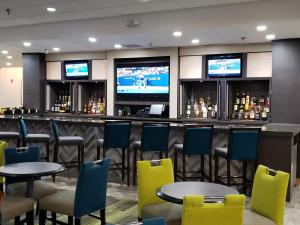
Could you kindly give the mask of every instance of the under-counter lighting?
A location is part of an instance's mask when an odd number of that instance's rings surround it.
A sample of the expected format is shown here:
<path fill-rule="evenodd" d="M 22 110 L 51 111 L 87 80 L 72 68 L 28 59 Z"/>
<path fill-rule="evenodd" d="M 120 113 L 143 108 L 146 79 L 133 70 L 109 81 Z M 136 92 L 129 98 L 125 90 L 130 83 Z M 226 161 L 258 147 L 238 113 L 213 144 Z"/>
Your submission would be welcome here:
<path fill-rule="evenodd" d="M 174 37 L 181 37 L 182 36 L 182 32 L 180 31 L 174 31 L 173 34 Z"/>
<path fill-rule="evenodd" d="M 116 44 L 115 43 L 114 48 L 118 49 L 122 48 L 122 45 L 120 44 Z"/>
<path fill-rule="evenodd" d="M 13 57 L 12 56 L 8 56 L 5 58 L 9 59 L 13 59 Z"/>
<path fill-rule="evenodd" d="M 56 8 L 52 7 L 47 7 L 47 11 L 51 13 L 56 12 Z"/>
<path fill-rule="evenodd" d="M 23 45 L 26 47 L 30 47 L 31 45 L 31 43 L 29 42 L 23 42 Z"/>
<path fill-rule="evenodd" d="M 53 47 L 53 51 L 57 52 L 60 51 L 60 48 L 56 47 Z"/>
<path fill-rule="evenodd" d="M 97 42 L 97 39 L 94 37 L 90 37 L 88 38 L 89 42 L 93 43 Z"/>
<path fill-rule="evenodd" d="M 267 26 L 263 25 L 260 25 L 256 27 L 256 30 L 261 32 L 267 30 Z"/>
<path fill-rule="evenodd" d="M 12 65 L 9 61 L 8 63 L 7 61 L 6 66 L 11 66 Z"/>
<path fill-rule="evenodd" d="M 276 37 L 276 35 L 274 34 L 269 34 L 265 36 L 267 40 L 274 40 Z"/>
<path fill-rule="evenodd" d="M 2 50 L 1 53 L 5 55 L 9 53 L 8 52 L 7 50 Z"/>
<path fill-rule="evenodd" d="M 190 42 L 193 44 L 199 44 L 200 42 L 200 40 L 198 39 L 194 39 Z"/>

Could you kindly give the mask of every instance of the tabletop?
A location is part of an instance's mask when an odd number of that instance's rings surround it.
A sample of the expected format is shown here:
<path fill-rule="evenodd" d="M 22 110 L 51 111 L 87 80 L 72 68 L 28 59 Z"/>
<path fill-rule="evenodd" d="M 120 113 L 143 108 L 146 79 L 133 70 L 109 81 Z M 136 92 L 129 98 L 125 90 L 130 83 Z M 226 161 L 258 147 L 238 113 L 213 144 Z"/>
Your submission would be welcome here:
<path fill-rule="evenodd" d="M 61 172 L 65 169 L 62 165 L 56 163 L 48 162 L 26 162 L 22 163 L 19 163 L 11 164 L 0 167 L 0 176 L 16 178 L 17 177 L 38 177 L 52 175 Z"/>
<path fill-rule="evenodd" d="M 179 204 L 183 204 L 183 197 L 186 195 L 204 195 L 206 199 L 205 201 L 208 202 L 214 202 L 218 200 L 223 199 L 225 195 L 232 194 L 239 194 L 239 192 L 233 188 L 223 185 L 213 183 L 201 182 L 177 182 L 169 184 L 163 186 L 157 190 L 157 196 L 167 201 Z"/>

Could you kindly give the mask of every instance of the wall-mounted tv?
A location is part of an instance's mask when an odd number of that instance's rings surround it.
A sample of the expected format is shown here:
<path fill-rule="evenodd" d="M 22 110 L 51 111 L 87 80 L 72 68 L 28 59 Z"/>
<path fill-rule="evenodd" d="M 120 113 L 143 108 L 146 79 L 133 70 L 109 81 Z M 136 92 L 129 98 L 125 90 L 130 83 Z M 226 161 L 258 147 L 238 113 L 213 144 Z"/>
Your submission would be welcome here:
<path fill-rule="evenodd" d="M 207 77 L 212 78 L 235 78 L 242 77 L 243 58 L 243 54 L 227 54 L 223 55 L 210 55 L 206 56 L 206 69 Z"/>
<path fill-rule="evenodd" d="M 75 60 L 77 61 L 65 61 L 64 64 L 65 78 L 68 79 L 88 79 L 89 75 L 89 61 L 87 60 L 79 60 L 81 61 Z"/>
<path fill-rule="evenodd" d="M 116 69 L 116 73 L 117 95 L 132 95 L 136 94 L 149 95 L 165 95 L 169 94 L 169 77 L 170 71 L 168 63 L 160 64 L 151 63 L 149 64 L 137 64 L 117 65 Z"/>

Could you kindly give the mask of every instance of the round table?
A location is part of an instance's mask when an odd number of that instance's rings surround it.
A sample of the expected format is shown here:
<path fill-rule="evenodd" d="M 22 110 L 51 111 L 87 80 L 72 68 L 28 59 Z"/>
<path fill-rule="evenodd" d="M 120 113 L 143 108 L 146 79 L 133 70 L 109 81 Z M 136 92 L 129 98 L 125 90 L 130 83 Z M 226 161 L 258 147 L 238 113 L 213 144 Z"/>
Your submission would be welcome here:
<path fill-rule="evenodd" d="M 183 197 L 186 195 L 204 195 L 205 197 L 205 202 L 216 202 L 224 199 L 224 196 L 230 194 L 239 194 L 239 192 L 233 188 L 223 185 L 213 183 L 201 182 L 177 182 L 169 184 L 163 186 L 157 190 L 157 196 L 166 201 L 175 203 L 179 204 L 183 204 Z"/>
<path fill-rule="evenodd" d="M 27 191 L 26 195 L 29 197 L 32 196 L 34 187 L 34 180 L 35 180 L 40 177 L 44 176 L 53 175 L 62 172 L 65 168 L 61 165 L 56 163 L 46 162 L 25 162 L 23 163 L 19 163 L 11 164 L 0 167 L 0 176 L 14 178 L 22 178 L 29 179 L 25 182 L 27 182 Z"/>

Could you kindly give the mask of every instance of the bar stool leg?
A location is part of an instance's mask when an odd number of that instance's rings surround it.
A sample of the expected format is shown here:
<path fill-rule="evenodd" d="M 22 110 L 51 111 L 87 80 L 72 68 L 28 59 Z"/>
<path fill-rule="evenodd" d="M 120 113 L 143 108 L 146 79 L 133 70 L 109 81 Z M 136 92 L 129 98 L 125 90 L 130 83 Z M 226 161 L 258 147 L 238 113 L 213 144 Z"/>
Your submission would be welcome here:
<path fill-rule="evenodd" d="M 134 149 L 134 153 L 133 162 L 134 160 L 133 165 L 133 185 L 136 185 L 137 168 L 137 164 L 136 166 L 137 162 L 137 150 L 135 146 Z"/>
<path fill-rule="evenodd" d="M 52 220 L 52 225 L 56 225 L 57 222 L 56 213 L 51 212 Z"/>
<path fill-rule="evenodd" d="M 46 161 L 49 162 L 50 158 L 49 160 L 50 150 L 50 144 L 48 141 L 46 144 Z"/>
<path fill-rule="evenodd" d="M 219 159 L 218 155 L 215 155 L 215 172 L 214 170 L 215 174 L 215 183 L 218 183 L 219 182 L 218 177 L 219 179 L 218 175 L 219 163 Z"/>
<path fill-rule="evenodd" d="M 245 159 L 243 162 L 243 193 L 246 194 L 247 190 L 247 162 Z"/>
<path fill-rule="evenodd" d="M 73 217 L 72 216 L 68 216 L 68 225 L 73 225 Z"/>
<path fill-rule="evenodd" d="M 204 155 L 201 155 L 201 170 L 200 171 L 201 179 L 200 179 L 203 183 L 205 174 L 204 167 Z"/>
<path fill-rule="evenodd" d="M 212 182 L 213 181 L 212 174 L 212 156 L 213 155 L 209 154 L 209 181 Z"/>
<path fill-rule="evenodd" d="M 97 154 L 96 159 L 99 160 L 100 160 L 100 146 L 97 146 Z"/>
<path fill-rule="evenodd" d="M 125 150 L 126 149 L 122 148 L 122 182 L 124 182 L 125 172 Z"/>
<path fill-rule="evenodd" d="M 178 161 L 178 154 L 176 149 L 174 149 L 174 178 L 176 182 L 177 180 L 177 175 Z"/>
<path fill-rule="evenodd" d="M 105 158 L 106 154 L 106 149 L 103 145 L 103 151 L 102 155 L 103 159 Z"/>
<path fill-rule="evenodd" d="M 39 225 L 45 225 L 46 221 L 47 211 L 43 210 L 40 210 L 39 215 Z"/>
<path fill-rule="evenodd" d="M 230 186 L 231 185 L 231 181 L 230 183 L 231 180 L 231 176 L 230 165 L 230 160 L 228 159 L 226 159 L 227 163 L 227 185 Z"/>
<path fill-rule="evenodd" d="M 75 225 L 80 225 L 81 223 L 81 219 L 79 218 L 75 218 Z"/>
<path fill-rule="evenodd" d="M 81 152 L 81 164 L 84 163 L 85 159 L 84 153 L 84 149 L 85 149 L 84 145 L 82 145 L 80 146 Z"/>
<path fill-rule="evenodd" d="M 17 147 L 19 148 L 21 144 L 21 142 L 19 138 L 17 140 Z"/>
<path fill-rule="evenodd" d="M 81 148 L 79 144 L 77 147 L 77 162 L 78 166 L 77 164 L 78 168 L 78 175 L 80 171 L 81 157 Z"/>
<path fill-rule="evenodd" d="M 183 161 L 182 166 L 183 164 L 183 169 L 182 167 L 183 170 L 182 169 L 183 172 L 183 181 L 187 180 L 186 179 L 186 157 L 184 153 L 183 154 L 183 160 L 182 158 Z"/>
<path fill-rule="evenodd" d="M 164 158 L 163 157 L 163 152 L 161 150 L 159 154 L 160 154 L 160 159 Z"/>
<path fill-rule="evenodd" d="M 33 210 L 26 213 L 26 219 L 27 225 L 34 225 L 34 214 Z"/>
<path fill-rule="evenodd" d="M 56 142 L 54 146 L 54 147 L 53 162 L 58 163 L 58 152 L 59 146 Z"/>
<path fill-rule="evenodd" d="M 105 209 L 101 209 L 103 210 L 100 210 L 100 217 L 101 225 L 104 224 L 105 225 L 106 223 L 106 216 Z"/>
<path fill-rule="evenodd" d="M 128 146 L 127 151 L 127 186 L 130 186 L 130 149 Z"/>

